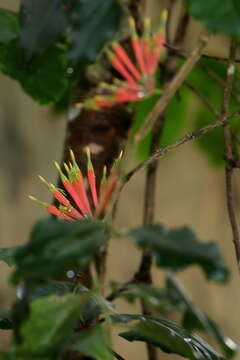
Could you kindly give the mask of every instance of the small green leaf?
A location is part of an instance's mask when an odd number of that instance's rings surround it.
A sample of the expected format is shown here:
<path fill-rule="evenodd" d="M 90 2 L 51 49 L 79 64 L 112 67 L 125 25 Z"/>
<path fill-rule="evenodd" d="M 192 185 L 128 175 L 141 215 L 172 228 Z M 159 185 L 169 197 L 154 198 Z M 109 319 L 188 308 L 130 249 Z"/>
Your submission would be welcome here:
<path fill-rule="evenodd" d="M 12 329 L 13 326 L 11 317 L 9 311 L 1 309 L 0 310 L 0 329 L 8 330 Z"/>
<path fill-rule="evenodd" d="M 229 36 L 240 36 L 240 21 L 239 0 L 229 0 L 225 1 L 213 0 L 204 1 L 194 0 L 186 0 L 186 4 L 191 15 L 204 24 L 207 28 L 209 30 L 213 32 L 225 34 Z"/>
<path fill-rule="evenodd" d="M 218 245 L 212 242 L 208 243 L 201 243 L 197 238 L 194 232 L 189 227 L 184 227 L 172 230 L 168 230 L 159 224 L 152 224 L 154 225 L 136 229 L 131 231 L 131 234 L 135 239 L 138 245 L 149 250 L 152 254 L 156 261 L 157 266 L 170 269 L 174 271 L 182 270 L 191 265 L 199 265 L 209 279 L 216 281 L 227 281 L 229 273 L 224 264 L 219 252 Z"/>
<path fill-rule="evenodd" d="M 40 53 L 46 50 L 48 46 L 53 44 L 53 42 L 65 28 L 66 22 L 64 10 L 64 2 L 61 0 L 22 0 L 22 5 L 20 15 L 21 22 L 20 37 L 20 44 L 25 50 L 28 58 L 37 53 Z"/>
<path fill-rule="evenodd" d="M 121 333 L 119 335 L 129 341 L 142 341 L 150 343 L 155 346 L 160 348 L 163 351 L 167 353 L 175 353 L 192 360 L 198 360 L 202 359 L 217 360 L 223 359 L 223 357 L 219 354 L 208 344 L 198 336 L 191 333 L 183 328 L 172 322 L 155 317 L 144 315 L 137 315 L 122 314 L 118 315 L 113 315 L 112 318 L 114 323 L 126 323 L 138 321 L 138 322 L 128 326 L 129 331 Z"/>
<path fill-rule="evenodd" d="M 62 277 L 69 269 L 73 269 L 76 266 L 81 268 L 85 267 L 96 252 L 100 246 L 104 245 L 107 239 L 106 228 L 105 222 L 87 220 L 79 222 L 70 223 L 66 221 L 60 221 L 50 218 L 37 223 L 33 229 L 29 243 L 22 247 L 16 254 L 16 270 L 12 277 L 15 284 L 23 280 L 28 281 L 34 281 L 36 286 L 38 282 L 46 282 L 51 279 L 56 280 L 56 276 Z"/>
<path fill-rule="evenodd" d="M 24 322 L 22 326 L 21 332 L 23 339 L 22 344 L 17 347 L 18 352 L 30 354 L 31 352 L 36 354 L 43 352 L 50 353 L 53 351 L 59 353 L 66 343 L 70 335 L 80 313 L 81 307 L 81 302 L 78 295 L 70 294 L 63 297 L 53 295 L 37 299 L 30 304 L 30 316 L 27 321 Z"/>
<path fill-rule="evenodd" d="M 17 14 L 14 12 L 8 10 L 2 9 L 0 9 L 0 41 L 1 43 L 5 43 L 12 40 L 17 38 L 19 29 L 18 18 Z"/>
<path fill-rule="evenodd" d="M 117 0 L 91 0 L 91 3 L 87 0 L 83 0 L 76 2 L 71 12 L 70 17 L 71 28 L 69 38 L 70 45 L 69 58 L 75 63 L 90 61 L 94 60 L 107 40 L 113 38 L 119 26 L 122 14 L 122 8 Z"/>
<path fill-rule="evenodd" d="M 113 358 L 112 353 L 109 347 L 109 341 L 106 329 L 102 325 L 97 325 L 87 330 L 81 331 L 81 333 L 79 334 L 77 342 L 72 346 L 72 350 L 78 351 L 83 354 L 95 358 L 93 359 L 106 360 L 112 360 Z"/>
<path fill-rule="evenodd" d="M 19 82 L 26 93 L 30 95 L 35 100 L 41 104 L 46 104 L 57 101 L 65 90 L 69 83 L 68 79 L 66 63 L 63 50 L 55 47 L 50 47 L 42 54 L 33 58 L 30 63 L 26 63 L 23 52 L 23 51 L 15 40 L 6 45 L 0 45 L 0 70 L 5 74 L 11 77 Z"/>
<path fill-rule="evenodd" d="M 6 264 L 10 266 L 14 264 L 15 262 L 15 261 L 14 257 L 17 251 L 22 247 L 19 246 L 15 246 L 17 247 L 5 248 L 0 248 L 0 261 L 4 261 Z"/>

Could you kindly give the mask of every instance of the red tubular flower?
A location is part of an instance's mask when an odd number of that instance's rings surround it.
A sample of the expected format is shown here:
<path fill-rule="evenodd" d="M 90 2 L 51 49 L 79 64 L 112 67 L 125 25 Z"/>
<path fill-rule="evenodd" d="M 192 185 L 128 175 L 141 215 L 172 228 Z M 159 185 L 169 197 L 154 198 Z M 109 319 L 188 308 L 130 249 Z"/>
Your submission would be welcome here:
<path fill-rule="evenodd" d="M 130 17 L 129 22 L 131 33 L 131 40 L 132 52 L 136 61 L 134 63 L 122 45 L 116 42 L 112 42 L 112 51 L 108 50 L 107 54 L 113 67 L 122 76 L 123 80 L 114 85 L 106 84 L 100 85 L 103 90 L 103 95 L 94 97 L 93 99 L 88 99 L 82 103 L 75 104 L 78 107 L 83 107 L 96 109 L 113 106 L 114 104 L 133 101 L 139 101 L 145 96 L 151 95 L 154 91 L 155 87 L 155 73 L 157 69 L 164 41 L 163 32 L 163 26 L 161 26 L 161 31 L 155 34 L 151 34 L 150 24 L 150 20 L 147 18 L 144 23 L 144 32 L 142 37 L 139 37 L 137 33 L 134 19 Z M 165 23 L 166 19 L 162 22 Z"/>
<path fill-rule="evenodd" d="M 49 213 L 65 220 L 70 221 L 82 220 L 86 217 L 101 217 L 105 211 L 108 204 L 116 187 L 118 178 L 118 166 L 122 153 L 115 162 L 111 171 L 109 179 L 106 178 L 107 169 L 104 166 L 103 173 L 103 177 L 98 191 L 97 189 L 94 169 L 91 160 L 90 151 L 88 147 L 86 150 L 87 160 L 87 173 L 88 185 L 92 201 L 92 207 L 90 204 L 91 202 L 88 197 L 82 174 L 76 162 L 73 152 L 70 150 L 71 163 L 64 165 L 67 174 L 64 174 L 59 165 L 56 162 L 55 165 L 59 172 L 64 187 L 68 195 L 64 193 L 64 191 L 49 183 L 41 176 L 39 176 L 40 180 L 49 188 L 55 198 L 59 203 L 58 207 L 41 201 L 32 196 L 28 197 L 44 207 Z M 74 203 L 78 208 L 74 207 Z"/>

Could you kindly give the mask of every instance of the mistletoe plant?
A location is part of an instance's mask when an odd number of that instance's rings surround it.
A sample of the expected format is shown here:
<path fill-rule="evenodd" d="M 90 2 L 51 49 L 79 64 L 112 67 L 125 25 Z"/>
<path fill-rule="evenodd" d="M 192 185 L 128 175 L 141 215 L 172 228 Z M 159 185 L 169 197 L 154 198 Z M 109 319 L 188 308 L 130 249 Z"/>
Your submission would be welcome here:
<path fill-rule="evenodd" d="M 167 228 L 164 224 L 154 223 L 158 161 L 168 153 L 192 139 L 215 165 L 224 166 L 226 178 L 226 199 L 238 266 L 240 261 L 240 245 L 237 219 L 233 203 L 232 174 L 239 165 L 239 76 L 237 52 L 240 32 L 240 9 L 238 0 L 218 1 L 186 0 L 181 2 L 182 7 L 175 25 L 175 1 L 164 2 L 155 32 L 149 18 L 144 17 L 140 0 L 21 0 L 19 13 L 0 8 L 0 70 L 21 84 L 22 89 L 38 103 L 48 105 L 58 112 L 74 109 L 74 115 L 68 123 L 62 164 L 55 163 L 59 176 L 58 184 L 49 183 L 43 177 L 39 177 L 52 193 L 53 200 L 50 204 L 29 196 L 48 212 L 47 216 L 36 223 L 31 232 L 30 239 L 23 245 L 0 249 L 0 260 L 13 267 L 10 283 L 17 288 L 16 300 L 11 308 L 0 310 L 0 329 L 12 331 L 11 345 L 0 352 L 0 360 L 13 360 L 95 359 L 99 360 L 124 359 L 116 350 L 111 338 L 112 329 L 118 329 L 119 336 L 127 342 L 145 342 L 148 359 L 164 358 L 164 353 L 173 353 L 192 360 L 233 358 L 237 351 L 237 344 L 223 333 L 215 321 L 195 303 L 174 275 L 197 264 L 209 282 L 224 283 L 229 279 L 229 273 L 216 242 L 201 242 L 191 227 Z M 115 222 L 118 200 L 125 185 L 146 166 L 146 182 L 144 192 L 143 224 L 133 229 L 116 229 Z M 141 262 L 133 275 L 122 283 L 114 278 L 106 288 L 106 264 L 108 244 L 112 237 L 120 239 L 126 237 L 135 243 L 141 255 Z M 229 55 L 225 58 L 207 55 L 205 47 L 213 33 L 225 34 L 229 43 Z M 182 47 L 187 34 L 190 15 L 201 22 L 204 30 L 192 51 L 187 51 Z M 114 302 L 119 298 L 142 305 L 139 314 L 122 314 Z M 136 149 L 139 162 L 131 171 L 123 173 L 127 155 L 126 146 Z M 154 286 L 152 278 L 153 266 L 165 273 L 166 282 L 162 287 Z M 195 116 L 186 126 L 186 110 L 195 97 L 199 101 Z M 195 332 L 208 335 L 208 339 L 218 346 L 217 351 Z M 178 313 L 178 323 L 168 320 Z M 182 133 L 188 125 L 190 131 Z M 130 261 L 126 251 L 126 263 Z"/>

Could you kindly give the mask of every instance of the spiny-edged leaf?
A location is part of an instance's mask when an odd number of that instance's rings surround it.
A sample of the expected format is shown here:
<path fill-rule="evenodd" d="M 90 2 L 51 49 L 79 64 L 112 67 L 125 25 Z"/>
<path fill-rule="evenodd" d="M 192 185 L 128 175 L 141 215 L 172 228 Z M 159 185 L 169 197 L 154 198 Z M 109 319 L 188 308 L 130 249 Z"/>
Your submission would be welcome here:
<path fill-rule="evenodd" d="M 191 15 L 204 24 L 210 31 L 214 32 L 221 33 L 231 36 L 240 36 L 240 21 L 239 0 L 229 0 L 225 1 L 213 0 L 204 1 L 194 0 L 186 0 L 186 4 Z"/>
<path fill-rule="evenodd" d="M 75 266 L 84 268 L 94 255 L 100 246 L 104 245 L 107 239 L 107 235 L 105 230 L 106 226 L 103 222 L 87 220 L 78 222 L 71 223 L 50 218 L 40 221 L 34 226 L 29 243 L 22 247 L 16 254 L 16 263 L 17 267 L 12 279 L 16 283 L 23 280 L 27 281 L 44 282 L 48 280 L 55 279 L 58 274 L 62 277 L 67 271 L 74 268 Z"/>
<path fill-rule="evenodd" d="M 19 29 L 18 18 L 17 14 L 15 12 L 4 9 L 0 9 L 0 42 L 3 43 L 10 41 L 17 38 Z"/>
<path fill-rule="evenodd" d="M 154 224 L 149 226 L 132 230 L 131 234 L 135 239 L 138 245 L 149 250 L 152 254 L 156 261 L 157 266 L 170 269 L 174 271 L 182 270 L 191 265 L 199 265 L 208 278 L 215 281 L 226 281 L 228 278 L 228 271 L 224 265 L 217 244 L 212 242 L 208 243 L 203 243 L 198 240 L 193 230 L 187 227 L 183 227 L 171 230 L 166 229 L 165 227 L 159 224 Z"/>
<path fill-rule="evenodd" d="M 27 94 L 28 94 L 35 100 L 41 104 L 46 104 L 57 101 L 65 90 L 68 85 L 68 76 L 66 68 L 66 64 L 63 50 L 55 47 L 49 47 L 45 52 L 40 55 L 36 56 L 27 64 L 24 58 L 23 49 L 19 47 L 18 43 L 15 40 L 5 45 L 0 45 L 0 71 L 18 81 Z"/>
<path fill-rule="evenodd" d="M 215 322 L 210 319 L 192 300 L 183 287 L 172 275 L 168 274 L 167 281 L 167 288 L 169 296 L 177 301 L 182 304 L 182 308 L 184 311 L 184 315 L 182 324 L 184 328 L 190 331 L 198 329 L 205 331 L 217 341 L 223 352 L 227 359 L 236 355 L 237 347 L 236 343 L 230 338 L 223 335 L 221 331 Z"/>
<path fill-rule="evenodd" d="M 12 329 L 12 325 L 13 326 L 11 317 L 9 311 L 1 309 L 0 310 L 0 329 L 3 329 L 8 330 Z"/>
<path fill-rule="evenodd" d="M 70 45 L 69 56 L 73 63 L 90 61 L 94 60 L 103 46 L 105 42 L 113 37 L 119 26 L 122 14 L 122 8 L 117 0 L 91 0 L 90 2 L 87 0 L 76 1 L 71 13 L 71 17 L 70 21 L 72 24 L 70 32 Z"/>
<path fill-rule="evenodd" d="M 64 10 L 64 2 L 61 0 L 22 0 L 21 4 L 20 21 L 21 25 L 20 34 L 20 44 L 25 50 L 28 58 L 37 53 L 40 53 L 47 49 L 64 29 L 66 22 Z"/>
<path fill-rule="evenodd" d="M 138 322 L 128 326 L 129 330 L 119 335 L 129 341 L 142 341 L 150 343 L 158 347 L 163 351 L 167 353 L 175 353 L 192 360 L 198 360 L 202 359 L 217 360 L 223 359 L 221 355 L 216 352 L 211 346 L 198 336 L 191 333 L 183 328 L 172 322 L 155 317 L 144 315 L 137 315 L 122 314 L 110 316 L 114 323 L 121 323 Z"/>
<path fill-rule="evenodd" d="M 77 342 L 70 348 L 73 350 L 78 351 L 83 354 L 91 357 L 95 359 L 104 360 L 109 360 L 114 359 L 109 347 L 109 341 L 106 329 L 102 325 L 97 325 L 87 330 L 81 331 L 78 337 Z"/>
<path fill-rule="evenodd" d="M 6 264 L 10 266 L 14 264 L 15 262 L 15 261 L 14 257 L 17 251 L 22 247 L 19 246 L 15 246 L 17 247 L 4 248 L 0 248 L 0 261 L 4 261 Z"/>
<path fill-rule="evenodd" d="M 81 307 L 81 302 L 79 296 L 74 294 L 70 294 L 62 297 L 54 295 L 38 298 L 30 304 L 30 316 L 27 321 L 23 323 L 21 331 L 23 339 L 22 344 L 18 346 L 17 350 L 22 353 L 26 352 L 26 353 L 50 352 L 54 351 L 58 353 L 68 340 L 69 337 L 80 313 Z"/>

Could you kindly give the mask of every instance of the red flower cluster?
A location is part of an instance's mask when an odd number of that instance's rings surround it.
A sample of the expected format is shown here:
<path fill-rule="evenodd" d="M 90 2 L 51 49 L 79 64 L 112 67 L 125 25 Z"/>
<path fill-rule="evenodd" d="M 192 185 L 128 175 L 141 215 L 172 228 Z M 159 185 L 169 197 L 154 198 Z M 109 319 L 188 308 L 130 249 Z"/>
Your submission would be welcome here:
<path fill-rule="evenodd" d="M 61 180 L 66 191 L 66 195 L 63 190 L 48 182 L 41 176 L 39 176 L 40 180 L 46 184 L 53 195 L 60 205 L 58 207 L 41 201 L 32 196 L 29 196 L 30 199 L 35 201 L 44 207 L 49 213 L 68 221 L 81 220 L 85 217 L 92 217 L 99 218 L 104 212 L 116 187 L 118 178 L 118 165 L 122 155 L 122 152 L 119 157 L 115 162 L 112 168 L 111 173 L 108 179 L 106 177 L 107 170 L 104 166 L 101 183 L 98 191 L 97 192 L 95 174 L 91 160 L 90 151 L 87 147 L 86 151 L 87 155 L 87 174 L 88 184 L 85 186 L 82 173 L 76 162 L 73 152 L 70 149 L 70 154 L 72 162 L 69 162 L 70 165 L 64 164 L 66 174 L 63 173 L 58 163 L 54 163 L 59 172 Z M 89 187 L 93 205 L 91 206 L 88 197 L 86 187 Z"/>
<path fill-rule="evenodd" d="M 136 65 L 132 62 L 125 49 L 119 43 L 115 42 L 112 45 L 112 51 L 108 51 L 108 56 L 112 65 L 124 79 L 122 80 L 115 79 L 114 84 L 101 83 L 101 86 L 104 92 L 104 95 L 98 95 L 81 103 L 76 104 L 76 107 L 84 107 L 97 109 L 103 107 L 108 107 L 118 103 L 133 101 L 137 101 L 148 95 L 152 94 L 155 86 L 154 81 L 154 75 L 158 65 L 164 41 L 164 38 L 161 32 L 152 34 L 150 30 L 150 20 L 145 18 L 145 27 L 143 36 L 140 39 L 137 33 L 135 23 L 133 18 L 130 18 L 129 22 L 132 34 L 131 43 L 132 48 L 136 61 Z"/>

